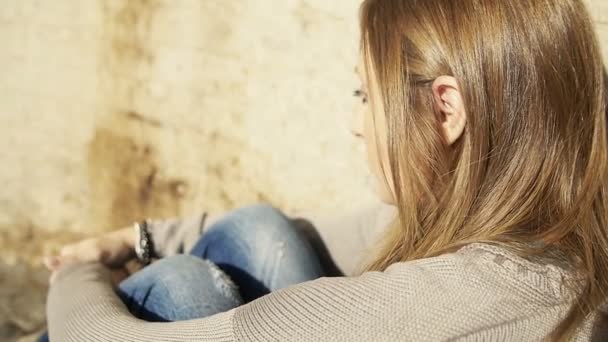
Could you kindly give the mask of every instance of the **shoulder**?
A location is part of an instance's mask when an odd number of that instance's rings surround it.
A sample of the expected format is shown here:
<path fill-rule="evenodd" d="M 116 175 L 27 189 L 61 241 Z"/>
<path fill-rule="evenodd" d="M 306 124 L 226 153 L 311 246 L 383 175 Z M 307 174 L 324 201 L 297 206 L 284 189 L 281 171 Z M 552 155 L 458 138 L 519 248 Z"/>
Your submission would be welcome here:
<path fill-rule="evenodd" d="M 569 306 L 568 294 L 565 285 L 566 272 L 554 265 L 533 263 L 502 248 L 484 244 L 472 244 L 456 252 L 420 260 L 392 265 L 385 273 L 390 278 L 404 285 L 403 289 L 409 289 L 409 293 L 402 293 L 397 297 L 398 305 L 412 307 L 400 319 L 416 318 L 414 324 L 430 324 L 428 329 L 444 329 L 444 333 L 438 332 L 440 336 L 452 338 L 456 336 L 465 337 L 477 336 L 483 339 L 505 334 L 519 340 L 533 340 L 549 332 L 552 327 L 567 310 Z"/>
<path fill-rule="evenodd" d="M 268 339 L 292 340 L 297 336 L 309 336 L 309 340 L 326 340 L 328 336 L 349 336 L 356 340 L 442 340 L 473 336 L 477 337 L 510 336 L 517 340 L 530 340 L 547 332 L 554 322 L 558 308 L 556 297 L 543 293 L 542 284 L 548 276 L 543 268 L 536 268 L 499 249 L 481 245 L 466 247 L 457 252 L 436 257 L 394 264 L 383 272 L 368 272 L 356 277 L 322 278 L 274 292 L 236 310 L 235 321 L 237 332 L 247 335 L 255 330 L 255 334 L 269 332 Z"/>
<path fill-rule="evenodd" d="M 475 243 L 464 247 L 457 251 L 435 257 L 394 264 L 389 267 L 385 273 L 394 277 L 419 277 L 422 282 L 431 282 L 435 286 L 444 288 L 449 292 L 460 291 L 459 286 L 466 287 L 466 292 L 495 292 L 494 295 L 515 296 L 536 293 L 555 300 L 559 300 L 568 294 L 563 283 L 569 276 L 565 270 L 556 265 L 549 263 L 536 263 L 523 258 L 501 247 L 479 243 Z M 523 291 L 531 293 L 520 293 Z"/>

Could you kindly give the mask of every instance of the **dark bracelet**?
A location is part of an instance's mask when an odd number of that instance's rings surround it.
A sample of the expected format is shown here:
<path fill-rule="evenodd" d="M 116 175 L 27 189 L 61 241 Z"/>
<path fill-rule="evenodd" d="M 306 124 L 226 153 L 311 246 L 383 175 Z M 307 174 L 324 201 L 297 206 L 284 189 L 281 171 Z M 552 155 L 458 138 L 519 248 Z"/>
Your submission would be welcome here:
<path fill-rule="evenodd" d="M 136 233 L 135 250 L 137 258 L 144 266 L 150 264 L 154 251 L 153 241 L 151 235 L 149 231 L 149 224 L 148 220 L 143 220 L 145 221 L 135 223 L 134 226 Z"/>

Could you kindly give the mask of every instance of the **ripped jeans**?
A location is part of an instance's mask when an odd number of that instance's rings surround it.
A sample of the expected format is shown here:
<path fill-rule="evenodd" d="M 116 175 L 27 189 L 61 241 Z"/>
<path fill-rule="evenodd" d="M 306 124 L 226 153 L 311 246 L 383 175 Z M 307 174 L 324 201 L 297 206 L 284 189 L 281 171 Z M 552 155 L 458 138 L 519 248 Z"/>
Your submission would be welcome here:
<path fill-rule="evenodd" d="M 310 243 L 298 232 L 289 219 L 279 211 L 267 205 L 258 205 L 239 209 L 229 213 L 210 227 L 203 235 L 188 255 L 181 255 L 164 258 L 134 274 L 121 283 L 118 292 L 123 301 L 135 316 L 144 320 L 162 322 L 195 319 L 226 311 L 276 290 L 323 276 L 322 266 Z"/>
<path fill-rule="evenodd" d="M 152 322 L 166 322 L 201 318 L 229 310 L 276 290 L 320 277 L 325 275 L 319 259 L 309 242 L 281 212 L 267 205 L 257 205 L 232 211 L 211 226 L 203 235 L 188 255 L 180 255 L 164 258 L 131 275 L 120 284 L 117 290 L 119 296 L 135 317 Z M 49 341 L 46 333 L 38 341 Z"/>

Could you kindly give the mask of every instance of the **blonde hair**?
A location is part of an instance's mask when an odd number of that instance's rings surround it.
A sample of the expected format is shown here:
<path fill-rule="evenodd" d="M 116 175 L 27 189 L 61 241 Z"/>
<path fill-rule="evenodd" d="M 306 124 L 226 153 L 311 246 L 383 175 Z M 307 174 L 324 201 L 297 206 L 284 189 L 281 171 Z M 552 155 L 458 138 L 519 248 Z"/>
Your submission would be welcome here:
<path fill-rule="evenodd" d="M 556 339 L 572 337 L 577 327 L 605 301 L 608 288 L 608 165 L 606 117 L 606 80 L 601 55 L 588 13 L 581 0 L 366 0 L 361 7 L 362 49 L 369 68 L 373 69 L 386 116 L 390 165 L 399 217 L 387 232 L 377 254 L 365 270 L 384 270 L 392 263 L 433 256 L 455 250 L 469 243 L 480 242 L 501 245 L 525 257 L 537 254 L 565 255 L 580 273 L 584 283 L 572 308 L 550 337 Z M 467 127 L 459 141 L 450 147 L 445 144 L 439 129 L 439 113 L 435 110 L 431 86 L 433 80 L 442 74 L 457 78 L 467 111 Z"/>

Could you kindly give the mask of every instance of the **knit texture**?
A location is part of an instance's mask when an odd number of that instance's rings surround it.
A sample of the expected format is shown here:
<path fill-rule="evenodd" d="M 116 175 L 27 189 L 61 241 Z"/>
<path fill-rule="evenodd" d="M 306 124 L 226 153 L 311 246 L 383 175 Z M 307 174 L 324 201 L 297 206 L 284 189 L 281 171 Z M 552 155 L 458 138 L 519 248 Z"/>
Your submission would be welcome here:
<path fill-rule="evenodd" d="M 274 292 L 248 304 L 224 313 L 188 322 L 150 323 L 135 319 L 117 297 L 110 285 L 108 271 L 99 264 L 74 265 L 63 270 L 50 290 L 48 301 L 48 318 L 51 341 L 350 341 L 443 341 L 447 340 L 480 341 L 541 341 L 567 312 L 572 297 L 563 285 L 569 274 L 555 265 L 529 262 L 498 247 L 481 244 L 472 244 L 456 252 L 436 257 L 391 265 L 385 272 L 369 272 L 357 277 L 323 278 Z M 590 341 L 592 321 L 591 316 L 577 334 L 576 341 Z"/>

